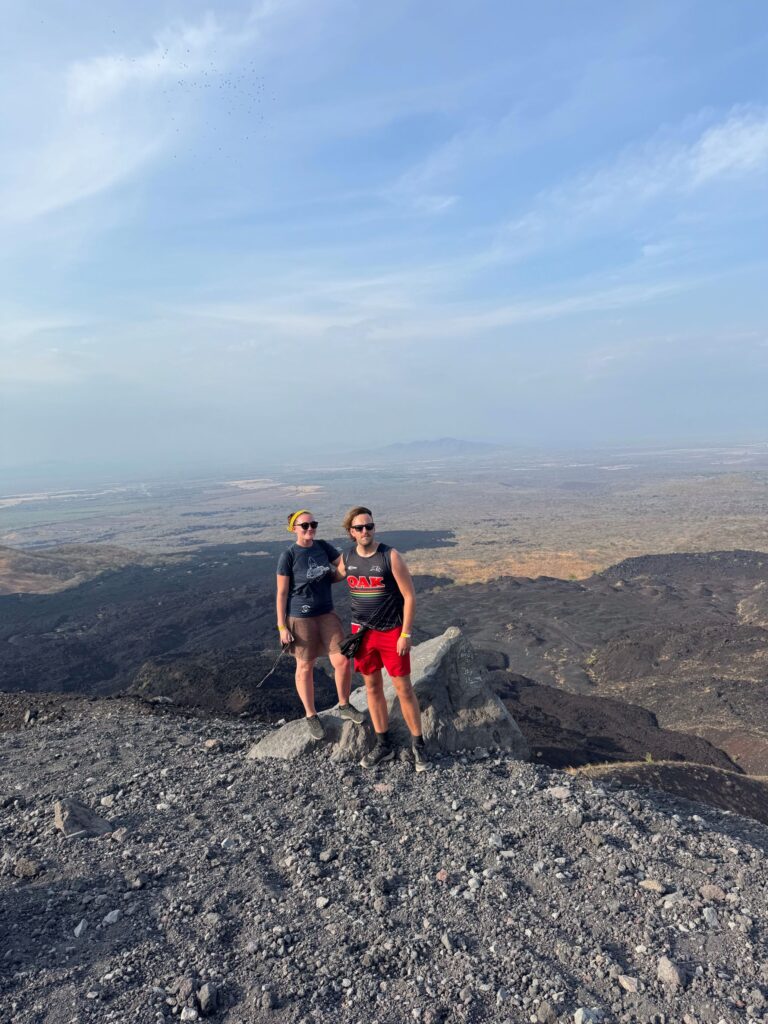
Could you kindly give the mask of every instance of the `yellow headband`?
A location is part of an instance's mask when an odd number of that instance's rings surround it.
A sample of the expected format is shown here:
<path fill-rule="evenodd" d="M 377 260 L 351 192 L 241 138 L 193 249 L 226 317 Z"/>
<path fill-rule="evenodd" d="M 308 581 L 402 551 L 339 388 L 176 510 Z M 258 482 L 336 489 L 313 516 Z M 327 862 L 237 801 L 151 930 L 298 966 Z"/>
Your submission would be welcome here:
<path fill-rule="evenodd" d="M 294 525 L 298 517 L 303 514 L 312 514 L 307 510 L 303 509 L 296 512 L 290 517 L 287 529 L 289 532 L 293 532 Z"/>

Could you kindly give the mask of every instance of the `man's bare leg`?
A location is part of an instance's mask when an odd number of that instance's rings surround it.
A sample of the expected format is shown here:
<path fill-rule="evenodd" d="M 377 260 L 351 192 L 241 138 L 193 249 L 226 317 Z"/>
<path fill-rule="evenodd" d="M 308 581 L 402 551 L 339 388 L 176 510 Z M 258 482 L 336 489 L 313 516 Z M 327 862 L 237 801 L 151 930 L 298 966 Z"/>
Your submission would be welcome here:
<path fill-rule="evenodd" d="M 422 732 L 421 714 L 419 704 L 409 676 L 402 677 L 392 677 L 392 682 L 398 696 L 403 717 L 410 732 L 413 737 L 421 736 Z"/>
<path fill-rule="evenodd" d="M 367 691 L 369 714 L 376 734 L 386 733 L 388 729 L 388 712 L 386 699 L 384 695 L 382 674 L 380 670 L 373 674 L 363 676 Z"/>

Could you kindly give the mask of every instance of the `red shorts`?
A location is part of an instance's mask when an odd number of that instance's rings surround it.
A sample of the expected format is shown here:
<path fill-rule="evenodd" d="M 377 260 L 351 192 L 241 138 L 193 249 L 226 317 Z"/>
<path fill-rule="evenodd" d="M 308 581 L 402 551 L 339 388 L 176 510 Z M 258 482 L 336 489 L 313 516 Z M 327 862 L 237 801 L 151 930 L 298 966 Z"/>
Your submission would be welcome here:
<path fill-rule="evenodd" d="M 371 675 L 384 667 L 391 677 L 399 677 L 408 676 L 411 671 L 410 653 L 400 656 L 397 652 L 397 643 L 402 631 L 401 625 L 390 630 L 384 631 L 370 630 L 366 631 L 354 660 L 355 670 L 365 675 Z M 356 633 L 362 628 L 353 622 L 351 632 Z"/>

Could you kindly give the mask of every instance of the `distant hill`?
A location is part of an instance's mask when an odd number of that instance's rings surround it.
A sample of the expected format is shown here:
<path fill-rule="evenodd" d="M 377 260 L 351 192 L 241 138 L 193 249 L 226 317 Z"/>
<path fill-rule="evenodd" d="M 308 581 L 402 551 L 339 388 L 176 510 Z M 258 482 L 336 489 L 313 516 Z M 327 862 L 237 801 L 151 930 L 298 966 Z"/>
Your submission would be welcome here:
<path fill-rule="evenodd" d="M 395 443 L 372 450 L 368 456 L 414 459 L 446 458 L 451 457 L 488 454 L 499 450 L 502 446 L 491 443 L 471 441 L 447 437 L 435 439 Z"/>

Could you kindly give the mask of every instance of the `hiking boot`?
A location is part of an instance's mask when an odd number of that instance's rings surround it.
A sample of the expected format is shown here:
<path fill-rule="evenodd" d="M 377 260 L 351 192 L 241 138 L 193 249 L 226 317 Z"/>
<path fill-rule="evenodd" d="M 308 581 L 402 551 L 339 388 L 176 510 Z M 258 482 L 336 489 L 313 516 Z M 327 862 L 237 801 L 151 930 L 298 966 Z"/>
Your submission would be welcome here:
<path fill-rule="evenodd" d="M 363 713 L 349 704 L 343 705 L 338 705 L 339 716 L 344 720 L 350 721 L 357 725 L 363 724 L 365 717 Z"/>
<path fill-rule="evenodd" d="M 312 738 L 318 740 L 323 739 L 325 733 L 323 725 L 318 716 L 306 717 L 306 721 L 308 730 Z"/>
<path fill-rule="evenodd" d="M 411 749 L 413 763 L 415 772 L 419 773 L 427 771 L 431 768 L 431 761 L 427 752 L 424 746 L 413 745 Z"/>
<path fill-rule="evenodd" d="M 360 765 L 366 768 L 372 768 L 376 767 L 384 762 L 393 760 L 395 756 L 395 750 L 389 744 L 376 743 L 372 750 L 365 755 L 360 761 Z"/>

